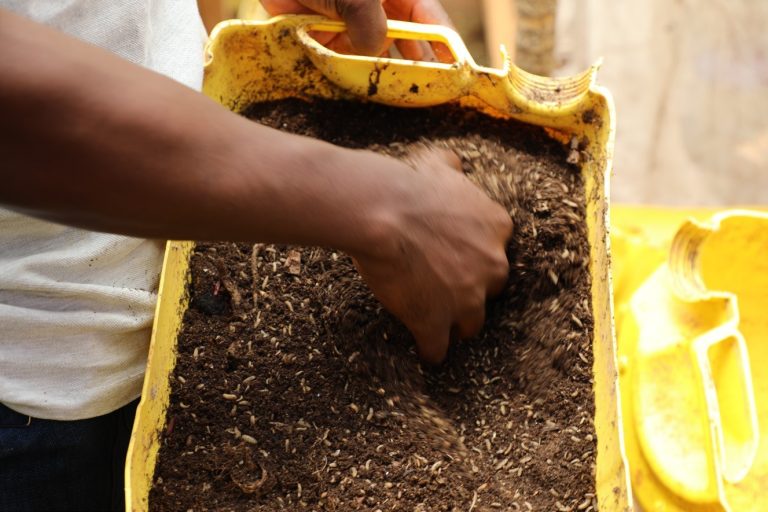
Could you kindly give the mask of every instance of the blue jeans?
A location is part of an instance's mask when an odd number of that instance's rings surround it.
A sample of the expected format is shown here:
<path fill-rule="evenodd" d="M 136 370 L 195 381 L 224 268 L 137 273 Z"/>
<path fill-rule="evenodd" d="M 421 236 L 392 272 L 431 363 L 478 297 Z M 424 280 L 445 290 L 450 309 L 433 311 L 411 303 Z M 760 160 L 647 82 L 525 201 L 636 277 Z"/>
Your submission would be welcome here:
<path fill-rule="evenodd" d="M 138 399 L 130 404 L 104 416 L 79 421 L 57 421 L 32 418 L 18 413 L 0 403 L 0 511 L 77 510 L 124 510 L 124 496 L 123 481 L 125 458 Z"/>

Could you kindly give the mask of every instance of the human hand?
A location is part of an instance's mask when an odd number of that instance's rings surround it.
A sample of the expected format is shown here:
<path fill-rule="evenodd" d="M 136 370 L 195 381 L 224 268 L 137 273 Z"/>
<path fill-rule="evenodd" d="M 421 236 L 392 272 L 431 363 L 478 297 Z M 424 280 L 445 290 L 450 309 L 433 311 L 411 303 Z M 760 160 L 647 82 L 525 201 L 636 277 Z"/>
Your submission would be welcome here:
<path fill-rule="evenodd" d="M 452 330 L 462 338 L 471 337 L 480 330 L 484 322 L 486 298 L 501 292 L 508 276 L 508 263 L 504 247 L 512 232 L 512 222 L 505 209 L 490 199 L 461 173 L 458 158 L 451 151 L 427 149 L 412 156 L 411 160 L 415 169 L 407 186 L 415 193 L 411 200 L 389 206 L 387 235 L 381 237 L 376 252 L 352 255 L 358 270 L 380 302 L 406 325 L 415 337 L 420 358 L 431 363 L 439 363 L 446 357 Z"/>
<path fill-rule="evenodd" d="M 386 18 L 430 24 L 437 24 L 453 27 L 450 19 L 438 0 L 262 0 L 262 5 L 272 15 L 317 13 L 336 19 L 342 19 L 348 26 L 348 32 L 339 34 L 323 33 L 314 33 L 313 36 L 322 44 L 340 53 L 356 53 L 370 55 L 382 55 L 392 42 L 386 39 Z M 400 40 L 395 43 L 404 58 L 414 60 L 439 60 L 443 62 L 453 62 L 453 57 L 448 48 L 442 43 L 429 44 L 423 41 Z"/>

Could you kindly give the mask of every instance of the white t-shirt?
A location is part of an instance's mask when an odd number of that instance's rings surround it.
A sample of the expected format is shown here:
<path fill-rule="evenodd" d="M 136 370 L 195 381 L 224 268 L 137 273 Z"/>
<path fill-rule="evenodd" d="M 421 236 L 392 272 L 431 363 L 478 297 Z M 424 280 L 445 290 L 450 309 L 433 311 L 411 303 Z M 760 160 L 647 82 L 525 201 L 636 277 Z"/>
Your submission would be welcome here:
<path fill-rule="evenodd" d="M 163 242 L 98 233 L 57 225 L 0 208 L 0 401 L 18 412 L 45 419 L 72 420 L 107 414 L 139 396 L 143 379 L 164 246 Z M 205 32 L 194 0 L 126 0 L 118 2 L 77 0 L 0 0 L 0 6 L 109 50 L 126 59 L 166 75 L 198 91 L 201 86 Z M 119 101 L 120 91 L 115 91 L 115 100 Z"/>

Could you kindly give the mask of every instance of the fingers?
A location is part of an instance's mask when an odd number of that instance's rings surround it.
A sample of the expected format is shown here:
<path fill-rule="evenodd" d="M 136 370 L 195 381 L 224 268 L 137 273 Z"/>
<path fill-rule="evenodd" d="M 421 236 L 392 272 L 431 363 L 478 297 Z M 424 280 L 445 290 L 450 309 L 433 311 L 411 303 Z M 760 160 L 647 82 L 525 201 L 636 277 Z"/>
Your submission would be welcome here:
<path fill-rule="evenodd" d="M 410 11 L 411 14 L 410 21 L 428 24 L 437 24 L 453 28 L 455 28 L 450 18 L 438 0 L 400 0 L 400 2 L 405 4 L 412 3 Z"/>
<path fill-rule="evenodd" d="M 347 23 L 349 37 L 356 52 L 368 55 L 380 55 L 384 49 L 387 30 L 387 22 L 386 15 L 380 0 L 336 0 L 338 15 Z"/>
<path fill-rule="evenodd" d="M 437 365 L 445 359 L 450 343 L 451 321 L 433 321 L 408 326 L 415 339 L 419 356 L 422 361 L 430 364 Z M 454 325 L 459 338 L 464 339 L 470 338 L 478 334 L 482 328 L 485 320 L 485 302 L 481 299 L 472 302 L 456 320 Z"/>
<path fill-rule="evenodd" d="M 446 44 L 438 42 L 431 43 L 431 48 L 435 56 L 436 60 L 440 62 L 449 64 L 455 62 L 455 59 L 452 53 Z"/>
<path fill-rule="evenodd" d="M 451 19 L 443 8 L 439 1 L 435 0 L 410 0 L 412 4 L 410 21 L 420 23 L 441 25 L 455 29 Z M 432 51 L 438 61 L 445 63 L 451 63 L 455 61 L 453 55 L 449 49 L 445 44 L 436 42 L 431 45 Z M 401 0 L 407 4 L 409 0 Z"/>
<path fill-rule="evenodd" d="M 412 40 L 400 39 L 402 40 L 397 40 L 396 45 L 403 58 L 416 61 L 437 62 L 437 58 L 429 43 L 425 41 Z"/>
<path fill-rule="evenodd" d="M 323 46 L 328 46 L 334 39 L 338 38 L 341 34 L 329 32 L 319 31 L 310 31 L 309 35 Z"/>
<path fill-rule="evenodd" d="M 387 30 L 386 15 L 380 0 L 297 0 L 300 4 L 313 11 L 336 19 L 341 18 L 347 25 L 347 32 L 352 49 L 357 53 L 378 56 L 385 50 L 385 41 Z"/>
<path fill-rule="evenodd" d="M 509 278 L 509 264 L 504 251 L 503 245 L 500 250 L 500 251 L 503 256 L 495 265 L 495 272 L 492 273 L 489 280 L 487 288 L 487 293 L 486 297 L 494 297 L 500 294 L 504 289 Z"/>
<path fill-rule="evenodd" d="M 357 53 L 347 33 L 340 33 L 333 37 L 324 45 L 328 48 L 340 54 L 348 55 Z"/>
<path fill-rule="evenodd" d="M 501 228 L 501 232 L 505 245 L 512 238 L 514 227 L 512 220 L 509 213 L 507 211 L 503 211 L 503 213 L 500 218 Z"/>
<path fill-rule="evenodd" d="M 499 205 L 496 205 L 496 214 L 490 225 L 494 233 L 497 243 L 493 256 L 487 287 L 487 297 L 493 297 L 501 293 L 505 287 L 509 278 L 509 263 L 506 252 L 507 245 L 513 234 L 513 223 L 507 211 Z"/>
<path fill-rule="evenodd" d="M 310 31 L 310 36 L 324 46 L 337 53 L 348 55 L 357 53 L 353 46 L 348 34 L 345 32 L 337 33 L 318 31 Z M 389 58 L 390 56 L 389 49 L 393 41 L 390 39 L 385 39 L 384 49 L 379 56 Z"/>
<path fill-rule="evenodd" d="M 458 329 L 458 334 L 461 339 L 471 338 L 480 332 L 485 320 L 485 309 L 484 300 L 480 300 L 471 305 L 469 309 L 459 318 L 456 324 Z"/>
<path fill-rule="evenodd" d="M 442 362 L 446 357 L 450 341 L 450 326 L 448 321 L 433 321 L 425 324 L 420 323 L 409 327 L 415 339 L 418 353 L 421 360 L 432 365 L 436 365 Z"/>
<path fill-rule="evenodd" d="M 270 16 L 275 16 L 283 14 L 312 14 L 317 13 L 317 11 L 294 0 L 261 0 L 261 4 Z"/>
<path fill-rule="evenodd" d="M 328 46 L 339 53 L 355 53 L 376 56 L 383 55 L 389 44 L 385 41 L 387 30 L 387 13 L 394 19 L 401 19 L 418 23 L 437 24 L 454 28 L 450 18 L 437 0 L 363 0 L 262 0 L 264 7 L 271 15 L 319 13 L 332 18 L 344 20 L 348 26 L 345 38 L 332 40 Z M 398 41 L 398 49 L 404 58 L 422 61 L 452 63 L 455 59 L 445 44 L 436 42 L 431 44 L 421 41 Z M 330 37 L 316 37 L 323 45 Z"/>
<path fill-rule="evenodd" d="M 387 30 L 387 18 L 380 0 L 335 0 L 336 10 L 339 16 L 344 20 L 348 27 L 348 32 L 352 45 L 356 52 L 367 55 L 380 55 L 384 49 Z"/>
<path fill-rule="evenodd" d="M 446 44 L 439 42 L 432 42 L 402 39 L 397 41 L 397 47 L 403 58 L 415 61 L 451 63 L 455 62 L 455 58 Z"/>

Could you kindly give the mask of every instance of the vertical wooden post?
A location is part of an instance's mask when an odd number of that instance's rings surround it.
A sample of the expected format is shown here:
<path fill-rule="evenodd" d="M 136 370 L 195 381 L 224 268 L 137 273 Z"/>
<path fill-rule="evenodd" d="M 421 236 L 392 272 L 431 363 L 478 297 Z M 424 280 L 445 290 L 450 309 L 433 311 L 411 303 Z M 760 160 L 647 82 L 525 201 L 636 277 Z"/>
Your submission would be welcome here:
<path fill-rule="evenodd" d="M 516 53 L 516 64 L 527 71 L 540 75 L 546 76 L 551 75 L 554 69 L 555 26 L 557 6 L 557 0 L 516 0 L 518 20 L 517 24 Z"/>
<path fill-rule="evenodd" d="M 504 66 L 499 48 L 500 44 L 504 44 L 513 62 L 516 58 L 517 36 L 517 0 L 483 0 L 483 13 L 485 32 L 485 38 L 491 65 L 493 67 L 500 68 Z"/>

